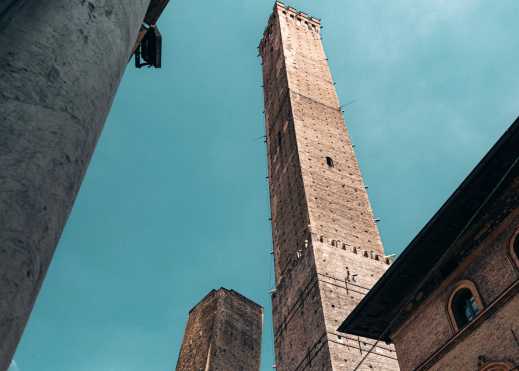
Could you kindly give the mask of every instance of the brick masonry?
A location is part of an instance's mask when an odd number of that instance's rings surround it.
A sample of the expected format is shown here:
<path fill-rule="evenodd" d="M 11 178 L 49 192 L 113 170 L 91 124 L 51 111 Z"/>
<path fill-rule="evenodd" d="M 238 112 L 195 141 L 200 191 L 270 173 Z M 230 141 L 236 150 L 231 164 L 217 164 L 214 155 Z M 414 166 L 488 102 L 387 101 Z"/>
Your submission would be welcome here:
<path fill-rule="evenodd" d="M 276 290 L 272 297 L 277 371 L 303 371 L 353 370 L 372 345 L 374 341 L 336 332 L 337 327 L 387 268 L 390 260 L 386 259 L 357 160 L 346 128 L 342 112 L 321 40 L 319 20 L 277 2 L 259 47 L 263 68 L 265 114 L 276 284 Z M 358 370 L 399 370 L 396 354 L 392 345 L 379 344 Z"/>
<path fill-rule="evenodd" d="M 492 206 L 499 216 L 508 213 L 508 209 L 516 209 L 495 225 L 486 224 L 478 229 L 468 230 L 458 243 L 464 246 L 474 246 L 471 254 L 463 258 L 458 267 L 445 279 L 412 312 L 407 314 L 403 323 L 391 335 L 396 345 L 402 370 L 432 370 L 436 371 L 483 370 L 491 363 L 502 363 L 519 368 L 519 259 L 512 250 L 513 244 L 519 233 L 519 211 L 517 207 L 519 200 L 519 177 L 511 187 L 501 194 L 496 206 Z M 473 282 L 482 301 L 483 311 L 476 319 L 461 331 L 456 330 L 448 310 L 449 298 L 461 282 Z M 501 371 L 500 367 L 491 371 Z M 418 342 L 421 347 L 415 347 Z"/>
<path fill-rule="evenodd" d="M 234 291 L 222 288 L 218 290 L 213 290 L 199 303 L 190 312 L 176 368 L 176 371 L 259 371 L 260 367 L 261 341 L 263 318 L 263 311 L 262 307 Z"/>

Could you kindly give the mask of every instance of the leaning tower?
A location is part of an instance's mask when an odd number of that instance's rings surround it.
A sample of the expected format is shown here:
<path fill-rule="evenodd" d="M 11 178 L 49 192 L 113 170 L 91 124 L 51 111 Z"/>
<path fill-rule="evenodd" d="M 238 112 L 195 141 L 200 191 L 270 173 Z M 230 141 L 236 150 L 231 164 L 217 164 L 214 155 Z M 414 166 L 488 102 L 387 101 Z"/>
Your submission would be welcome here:
<path fill-rule="evenodd" d="M 319 20 L 277 2 L 259 47 L 263 68 L 265 114 L 276 287 L 272 294 L 277 371 L 399 370 L 394 347 L 382 343 L 375 347 L 357 369 L 359 363 L 367 354 L 375 341 L 337 332 L 340 323 L 386 270 L 388 265 L 356 157 L 346 128 L 341 108 L 321 41 Z"/>
<path fill-rule="evenodd" d="M 260 367 L 261 341 L 263 321 L 263 308 L 254 302 L 233 290 L 221 288 L 208 293 L 190 312 L 177 364 L 176 371 L 259 371 Z"/>

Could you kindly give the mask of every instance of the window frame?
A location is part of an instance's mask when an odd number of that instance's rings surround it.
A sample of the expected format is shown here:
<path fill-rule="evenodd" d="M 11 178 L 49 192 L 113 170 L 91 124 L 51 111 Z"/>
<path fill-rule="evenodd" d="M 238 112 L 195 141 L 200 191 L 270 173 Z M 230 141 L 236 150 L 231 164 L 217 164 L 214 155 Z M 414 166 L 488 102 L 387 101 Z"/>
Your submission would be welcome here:
<path fill-rule="evenodd" d="M 479 369 L 479 371 L 509 371 L 512 369 L 512 365 L 510 363 L 504 362 L 493 362 L 489 364 L 487 364 Z"/>
<path fill-rule="evenodd" d="M 476 286 L 472 281 L 468 280 L 460 281 L 452 291 L 449 297 L 447 309 L 449 316 L 450 321 L 453 328 L 455 332 L 459 332 L 466 328 L 478 318 L 480 314 L 484 311 L 485 307 L 478 290 Z M 460 291 L 468 288 L 474 298 L 476 303 L 480 309 L 473 319 L 471 320 L 463 326 L 459 327 L 454 313 L 453 306 L 453 301 L 455 297 Z"/>
<path fill-rule="evenodd" d="M 515 268 L 519 270 L 519 256 L 515 249 L 515 245 L 518 244 L 519 247 L 519 229 L 517 229 L 513 235 L 510 241 L 509 248 L 509 253 L 513 263 L 515 263 Z"/>

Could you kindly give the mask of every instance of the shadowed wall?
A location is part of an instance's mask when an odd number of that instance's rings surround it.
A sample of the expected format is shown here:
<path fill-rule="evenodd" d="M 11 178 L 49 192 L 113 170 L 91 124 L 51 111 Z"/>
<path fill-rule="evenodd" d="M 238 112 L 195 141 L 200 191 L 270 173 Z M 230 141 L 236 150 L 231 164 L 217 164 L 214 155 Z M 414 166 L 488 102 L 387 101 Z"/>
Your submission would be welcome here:
<path fill-rule="evenodd" d="M 0 5 L 0 150 L 0 371 L 7 369 L 32 309 L 108 113 L 150 0 L 115 1 L 111 0 L 17 0 L 12 0 Z"/>

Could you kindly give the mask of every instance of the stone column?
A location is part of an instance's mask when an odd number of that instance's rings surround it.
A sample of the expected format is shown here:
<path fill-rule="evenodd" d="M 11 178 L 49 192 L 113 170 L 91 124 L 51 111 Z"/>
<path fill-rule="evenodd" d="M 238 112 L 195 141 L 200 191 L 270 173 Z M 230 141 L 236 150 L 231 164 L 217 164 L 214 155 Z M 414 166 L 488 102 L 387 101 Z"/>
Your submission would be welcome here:
<path fill-rule="evenodd" d="M 25 326 L 44 278 L 108 113 L 150 0 L 3 0 L 0 6 L 0 301 L 0 371 L 7 369 Z"/>

